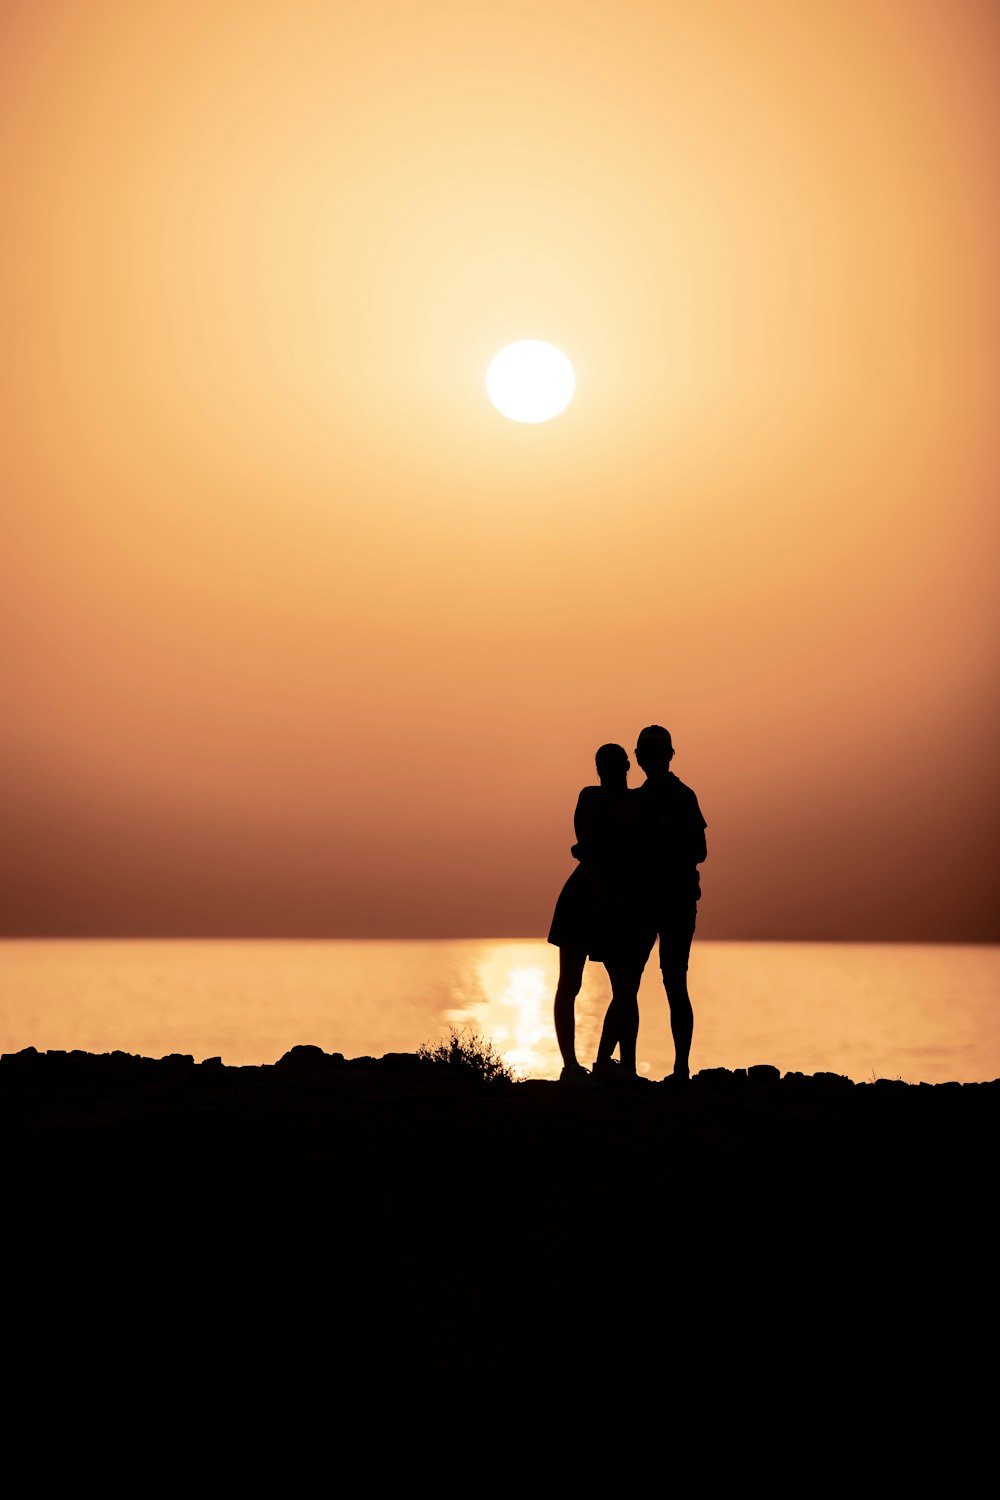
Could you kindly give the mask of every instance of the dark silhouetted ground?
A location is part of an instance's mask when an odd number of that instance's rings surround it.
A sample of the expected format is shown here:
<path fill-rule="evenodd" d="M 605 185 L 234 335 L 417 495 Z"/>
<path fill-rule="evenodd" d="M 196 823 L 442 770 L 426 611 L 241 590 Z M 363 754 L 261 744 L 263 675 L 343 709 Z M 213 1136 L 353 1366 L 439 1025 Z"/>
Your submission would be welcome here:
<path fill-rule="evenodd" d="M 183 1058 L 21 1052 L 1 1059 L 9 1313 L 42 1369 L 84 1382 L 109 1368 L 154 1390 L 199 1391 L 225 1405 L 238 1389 L 273 1389 L 276 1380 L 329 1403 L 335 1390 L 430 1391 L 534 1380 L 560 1391 L 581 1380 L 592 1391 L 631 1380 L 684 1390 L 699 1409 L 727 1393 L 764 1401 L 777 1366 L 785 1392 L 821 1380 L 826 1413 L 838 1390 L 857 1407 L 912 1380 L 914 1400 L 968 1373 L 968 1349 L 991 1346 L 995 1290 L 994 1210 L 1000 1083 L 909 1086 L 888 1080 L 859 1085 L 833 1075 L 779 1077 L 776 1069 L 700 1073 L 681 1095 L 659 1085 L 577 1090 L 546 1082 L 484 1085 L 406 1054 L 350 1060 L 299 1047 L 272 1066 L 235 1067 Z"/>

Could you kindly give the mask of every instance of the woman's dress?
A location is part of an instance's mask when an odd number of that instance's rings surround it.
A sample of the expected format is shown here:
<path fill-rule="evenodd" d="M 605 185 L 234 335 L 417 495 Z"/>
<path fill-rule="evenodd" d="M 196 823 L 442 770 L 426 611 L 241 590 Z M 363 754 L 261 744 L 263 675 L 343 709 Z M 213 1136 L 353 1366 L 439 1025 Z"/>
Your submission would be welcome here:
<path fill-rule="evenodd" d="M 606 961 L 628 951 L 634 942 L 632 894 L 636 819 L 630 791 L 585 786 L 579 796 L 574 821 L 578 841 L 573 850 L 581 861 L 565 883 L 556 901 L 548 941 L 554 945 L 585 952 L 589 958 Z"/>

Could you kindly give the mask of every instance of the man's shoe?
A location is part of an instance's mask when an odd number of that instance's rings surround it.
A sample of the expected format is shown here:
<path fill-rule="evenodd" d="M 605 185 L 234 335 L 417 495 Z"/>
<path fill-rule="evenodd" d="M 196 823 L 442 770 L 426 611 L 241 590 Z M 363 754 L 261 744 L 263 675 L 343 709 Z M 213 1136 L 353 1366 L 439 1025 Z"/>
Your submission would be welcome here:
<path fill-rule="evenodd" d="M 682 1074 L 676 1073 L 672 1073 L 665 1076 L 661 1081 L 661 1086 L 666 1088 L 673 1093 L 683 1092 L 690 1087 L 690 1075 L 686 1073 Z"/>
<path fill-rule="evenodd" d="M 559 1078 L 559 1083 L 570 1086 L 589 1086 L 592 1081 L 591 1074 L 581 1065 L 577 1063 L 563 1066 Z"/>

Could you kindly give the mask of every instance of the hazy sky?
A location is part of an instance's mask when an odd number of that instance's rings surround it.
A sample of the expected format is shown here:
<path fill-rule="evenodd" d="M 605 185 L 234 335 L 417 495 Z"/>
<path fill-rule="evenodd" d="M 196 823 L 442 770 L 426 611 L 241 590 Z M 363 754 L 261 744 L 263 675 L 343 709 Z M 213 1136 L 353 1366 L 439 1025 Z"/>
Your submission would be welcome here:
<path fill-rule="evenodd" d="M 700 931 L 707 936 L 1000 939 L 994 890 L 998 827 L 996 682 L 1000 320 L 1000 11 L 991 0 L 564 0 L 312 0 L 5 0 L 0 10 L 0 498 L 2 509 L 0 930 L 6 933 L 543 934 L 569 861 L 572 809 L 597 745 L 664 722 L 710 826 Z M 576 400 L 549 425 L 511 424 L 488 405 L 483 378 L 492 353 L 523 336 L 552 340 L 576 365 Z"/>

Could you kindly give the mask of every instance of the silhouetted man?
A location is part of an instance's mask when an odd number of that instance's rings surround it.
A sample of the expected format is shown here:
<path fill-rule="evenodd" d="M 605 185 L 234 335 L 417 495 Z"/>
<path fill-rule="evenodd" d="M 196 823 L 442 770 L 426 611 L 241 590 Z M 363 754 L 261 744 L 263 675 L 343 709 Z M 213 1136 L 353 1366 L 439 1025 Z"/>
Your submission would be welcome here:
<path fill-rule="evenodd" d="M 687 971 L 700 894 L 699 864 L 707 858 L 706 825 L 694 793 L 669 770 L 674 753 L 670 732 L 657 724 L 641 730 L 634 753 L 647 779 L 633 794 L 640 809 L 638 855 L 639 896 L 646 932 L 640 957 L 644 966 L 655 942 L 659 941 L 659 961 L 670 1012 L 671 1029 L 675 1047 L 674 1080 L 685 1081 L 689 1078 L 689 1058 L 693 1029 L 693 1013 L 687 986 Z"/>

